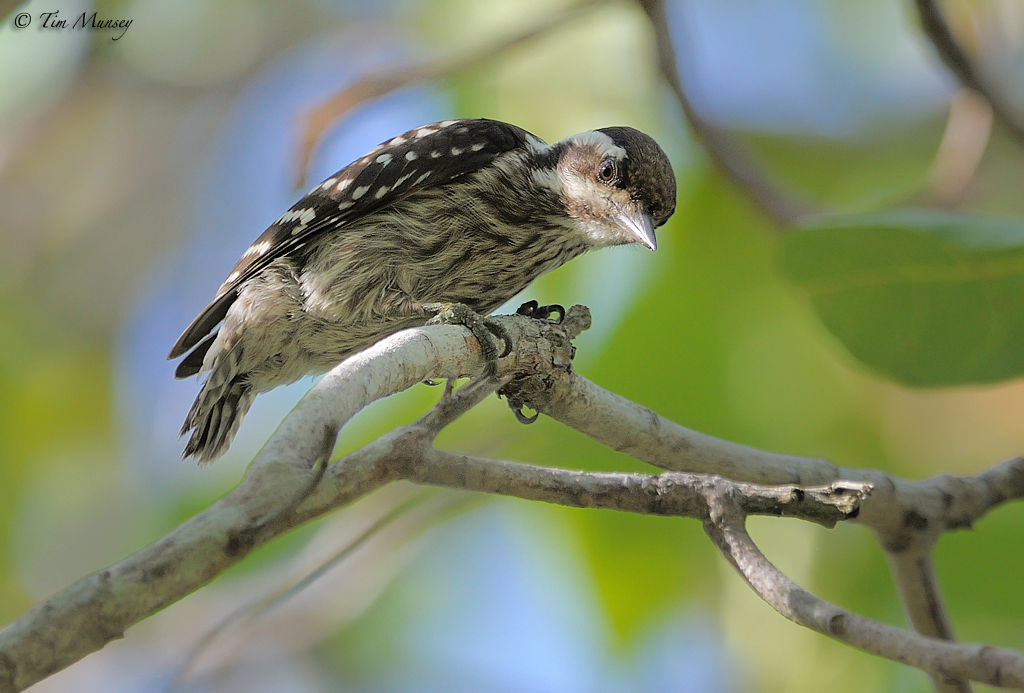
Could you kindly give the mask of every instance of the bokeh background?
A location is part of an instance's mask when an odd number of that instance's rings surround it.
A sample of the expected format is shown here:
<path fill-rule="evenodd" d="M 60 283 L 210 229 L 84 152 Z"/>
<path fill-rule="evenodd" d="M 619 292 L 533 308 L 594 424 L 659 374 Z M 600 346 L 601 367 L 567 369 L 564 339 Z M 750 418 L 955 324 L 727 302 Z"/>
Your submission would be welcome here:
<path fill-rule="evenodd" d="M 165 353 L 251 241 L 302 193 L 295 181 L 317 182 L 382 140 L 422 123 L 454 116 L 482 116 L 513 122 L 550 141 L 594 127 L 628 124 L 655 135 L 672 158 L 679 182 L 679 212 L 659 234 L 660 250 L 614 249 L 579 259 L 530 287 L 528 298 L 592 307 L 596 325 L 578 340 L 577 369 L 589 378 L 688 427 L 773 451 L 812 455 L 914 478 L 978 471 L 1024 448 L 1024 382 L 920 390 L 897 384 L 859 364 L 819 322 L 809 299 L 777 269 L 778 228 L 712 165 L 657 71 L 651 26 L 636 4 L 609 0 L 486 61 L 359 106 L 324 136 L 305 172 L 300 163 L 302 116 L 362 75 L 487 46 L 539 23 L 565 4 L 557 0 L 104 0 L 33 0 L 18 9 L 34 18 L 28 29 L 0 25 L 0 624 L 77 578 L 142 548 L 229 490 L 271 430 L 310 385 L 304 381 L 259 397 L 227 456 L 208 469 L 181 461 L 177 432 L 198 385 L 175 380 Z M 926 676 L 836 644 L 786 621 L 762 604 L 726 565 L 695 522 L 432 493 L 291 599 L 251 611 L 198 651 L 197 645 L 233 612 L 276 593 L 325 562 L 386 513 L 421 492 L 406 485 L 389 489 L 262 549 L 207 587 L 128 631 L 126 637 L 39 685 L 38 691 L 163 691 L 220 691 L 926 691 Z M 868 211 L 929 199 L 1009 215 L 1024 215 L 1022 147 L 971 106 L 921 33 L 911 2 L 879 0 L 670 0 L 667 15 L 689 95 L 699 114 L 751 150 L 763 176 L 827 211 Z M 1023 507 L 1001 507 L 970 531 L 943 537 L 935 558 L 957 632 L 961 639 L 1024 648 Z M 752 532 L 772 561 L 818 594 L 864 615 L 902 626 L 904 620 L 881 551 L 866 530 L 772 519 L 752 521 Z M 440 441 L 448 449 L 581 469 L 635 471 L 644 466 L 545 419 L 526 429 L 494 398 L 451 427 Z M 960 37 L 1012 101 L 1024 105 L 1024 5 L 1018 0 L 952 0 L 942 6 Z M 339 454 L 421 414 L 440 393 L 419 386 L 363 412 L 341 436 Z M 39 14 L 55 11 L 70 24 L 83 10 L 134 23 L 124 32 L 39 29 Z M 966 111 L 965 141 L 948 143 L 951 103 Z M 952 146 L 967 174 L 936 155 Z"/>

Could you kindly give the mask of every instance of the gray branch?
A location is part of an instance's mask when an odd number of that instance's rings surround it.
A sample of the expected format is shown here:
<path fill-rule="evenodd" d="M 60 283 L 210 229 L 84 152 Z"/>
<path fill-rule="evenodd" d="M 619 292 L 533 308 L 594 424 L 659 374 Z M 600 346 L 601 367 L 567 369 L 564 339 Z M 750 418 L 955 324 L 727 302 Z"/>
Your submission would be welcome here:
<path fill-rule="evenodd" d="M 762 484 L 792 484 L 800 487 L 832 483 L 842 479 L 867 483 L 874 489 L 856 521 L 871 528 L 885 550 L 909 620 L 922 634 L 952 640 L 952 632 L 929 556 L 936 540 L 944 532 L 969 527 L 991 509 L 1007 501 L 1024 498 L 1024 458 L 1014 457 L 972 478 L 941 475 L 927 481 L 908 481 L 875 470 L 838 467 L 824 460 L 768 453 L 691 431 L 617 395 L 608 392 L 573 372 L 529 405 L 613 448 L 660 468 L 706 474 L 720 474 L 728 478 Z M 945 693 L 969 691 L 968 683 L 935 680 L 937 692 Z"/>
<path fill-rule="evenodd" d="M 589 325 L 589 310 L 575 305 L 561 326 L 516 315 L 499 317 L 516 347 L 501 363 L 496 377 L 445 392 L 437 406 L 420 420 L 397 429 L 327 467 L 316 463 L 328 458 L 341 427 L 365 405 L 430 378 L 450 378 L 482 370 L 479 344 L 460 326 L 434 326 L 402 332 L 343 362 L 312 388 L 263 447 L 234 491 L 150 546 L 111 567 L 83 578 L 34 608 L 0 632 L 0 693 L 19 691 L 123 636 L 127 628 L 202 586 L 255 549 L 283 533 L 399 479 L 579 507 L 593 507 L 712 520 L 716 503 L 726 502 L 740 514 L 786 515 L 830 526 L 849 517 L 868 525 L 896 551 L 924 546 L 942 531 L 967 525 L 996 504 L 1021 496 L 1024 480 L 1021 460 L 1012 460 L 974 478 L 941 477 L 923 482 L 902 481 L 871 470 L 844 470 L 821 460 L 771 454 L 692 432 L 587 381 L 571 369 L 572 339 Z M 611 446 L 668 470 L 658 475 L 585 473 L 465 456 L 436 450 L 431 444 L 439 431 L 499 387 L 513 405 L 529 405 Z M 888 634 L 866 650 L 933 671 L 950 655 L 950 675 L 978 676 L 997 651 L 942 643 L 860 619 L 866 632 Z M 1018 662 L 999 650 L 997 659 L 1015 673 Z M 919 655 L 908 659 L 902 654 L 908 641 Z"/>
<path fill-rule="evenodd" d="M 916 632 L 926 636 L 952 642 L 956 640 L 941 594 L 932 558 L 932 545 L 916 550 L 886 553 L 896 586 L 908 618 Z M 937 693 L 972 693 L 970 682 L 964 679 L 949 679 L 933 676 L 933 684 Z"/>
<path fill-rule="evenodd" d="M 993 686 L 1024 689 L 1024 655 L 1015 651 L 980 645 L 959 644 L 926 637 L 859 617 L 821 599 L 801 587 L 776 568 L 760 551 L 745 530 L 743 511 L 724 499 L 713 506 L 712 514 L 705 522 L 705 530 L 723 554 L 760 597 L 781 614 L 792 621 L 864 651 L 921 669 L 943 684 L 956 687 L 968 680 L 980 681 Z"/>

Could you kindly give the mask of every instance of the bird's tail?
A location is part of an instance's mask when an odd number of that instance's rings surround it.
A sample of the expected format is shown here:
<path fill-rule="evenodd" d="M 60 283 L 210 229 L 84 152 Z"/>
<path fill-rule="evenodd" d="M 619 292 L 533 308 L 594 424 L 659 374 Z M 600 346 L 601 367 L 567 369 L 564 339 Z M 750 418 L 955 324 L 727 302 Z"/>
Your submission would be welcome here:
<path fill-rule="evenodd" d="M 216 369 L 204 383 L 186 418 L 179 435 L 191 434 L 183 452 L 183 457 L 193 456 L 201 465 L 211 462 L 227 450 L 256 395 L 245 376 L 237 375 L 227 378 L 219 378 Z"/>

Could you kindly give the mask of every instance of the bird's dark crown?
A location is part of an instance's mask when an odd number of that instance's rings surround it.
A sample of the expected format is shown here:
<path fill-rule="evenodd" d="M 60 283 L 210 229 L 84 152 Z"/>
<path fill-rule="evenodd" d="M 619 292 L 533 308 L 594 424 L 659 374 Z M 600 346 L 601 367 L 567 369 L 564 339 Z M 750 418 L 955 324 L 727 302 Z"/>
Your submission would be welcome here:
<path fill-rule="evenodd" d="M 619 126 L 603 128 L 596 131 L 606 134 L 619 147 L 626 151 L 620 166 L 621 187 L 629 192 L 631 197 L 645 206 L 655 227 L 663 225 L 674 213 L 676 205 L 676 182 L 671 164 L 666 154 L 654 139 L 644 133 L 632 128 Z"/>

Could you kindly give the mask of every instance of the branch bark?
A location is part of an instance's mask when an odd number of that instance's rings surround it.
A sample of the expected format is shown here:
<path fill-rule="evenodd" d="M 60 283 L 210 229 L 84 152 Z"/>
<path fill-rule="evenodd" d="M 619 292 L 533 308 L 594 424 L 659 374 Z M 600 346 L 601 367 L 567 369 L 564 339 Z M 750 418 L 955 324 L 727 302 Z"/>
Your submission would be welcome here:
<path fill-rule="evenodd" d="M 617 395 L 607 392 L 573 372 L 541 400 L 530 402 L 530 406 L 592 437 L 606 445 L 657 467 L 709 474 L 719 473 L 728 478 L 766 484 L 825 484 L 841 479 L 868 482 L 874 490 L 856 521 L 871 528 L 885 550 L 908 618 L 924 635 L 954 639 L 929 559 L 935 542 L 943 532 L 969 527 L 998 504 L 1024 497 L 1024 458 L 1014 457 L 974 477 L 939 476 L 926 481 L 910 481 L 889 476 L 877 470 L 842 468 L 823 460 L 767 453 L 691 431 Z M 968 682 L 934 678 L 936 690 L 942 693 L 970 691 Z"/>
<path fill-rule="evenodd" d="M 994 686 L 1024 690 L 1024 655 L 1015 651 L 979 645 L 958 644 L 921 636 L 854 615 L 817 597 L 798 585 L 775 567 L 760 551 L 745 530 L 743 512 L 731 503 L 723 501 L 714 504 L 710 517 L 705 522 L 705 531 L 727 559 L 760 597 L 781 614 L 792 621 L 864 651 L 921 669 L 943 684 L 957 686 L 967 680 L 979 681 Z"/>
<path fill-rule="evenodd" d="M 527 405 L 591 437 L 605 445 L 662 469 L 704 474 L 718 474 L 734 480 L 761 484 L 809 486 L 828 484 L 841 479 L 869 483 L 874 488 L 856 521 L 873 529 L 886 550 L 898 553 L 922 546 L 931 546 L 942 532 L 966 528 L 1003 502 L 1024 498 L 1024 458 L 1014 457 L 976 476 L 961 477 L 942 475 L 919 482 L 894 477 L 877 470 L 839 467 L 825 460 L 766 452 L 690 430 L 639 405 L 607 391 L 572 371 L 526 401 Z M 507 385 L 506 392 L 518 386 L 520 378 Z M 529 388 L 533 393 L 541 389 L 535 385 Z"/>
<path fill-rule="evenodd" d="M 887 552 L 887 556 L 900 598 L 908 618 L 916 632 L 926 636 L 952 642 L 956 640 L 950 620 L 942 598 L 932 558 L 932 547 L 928 546 L 920 550 L 897 553 Z M 933 676 L 933 685 L 938 693 L 972 693 L 970 682 L 964 679 L 949 679 Z"/>
<path fill-rule="evenodd" d="M 479 345 L 461 326 L 434 326 L 402 332 L 343 362 L 309 391 L 261 450 L 234 491 L 157 542 L 117 564 L 79 580 L 0 631 L 0 693 L 21 690 L 122 636 L 128 627 L 204 585 L 259 546 L 290 529 L 321 516 L 397 479 L 569 505 L 698 518 L 714 526 L 714 508 L 726 499 L 735 513 L 788 515 L 828 526 L 848 518 L 868 525 L 896 551 L 926 545 L 943 531 L 965 526 L 997 504 L 1024 494 L 1024 462 L 1017 458 L 973 478 L 940 477 L 923 483 L 899 480 L 871 470 L 843 470 L 824 461 L 763 452 L 692 432 L 593 384 L 571 370 L 572 339 L 589 325 L 589 311 L 576 305 L 560 326 L 522 316 L 498 316 L 517 348 L 501 362 L 496 378 L 476 381 L 442 397 L 437 406 L 417 422 L 395 430 L 324 469 L 316 464 L 328 456 L 340 427 L 364 405 L 432 377 L 451 378 L 482 369 Z M 558 418 L 603 442 L 668 470 L 660 475 L 584 473 L 466 456 L 436 450 L 431 444 L 439 431 L 500 387 L 514 407 L 523 403 Z M 939 650 L 933 640 L 844 614 L 841 623 L 854 623 L 852 645 L 935 672 L 948 654 L 952 663 L 943 675 L 1016 682 L 1022 664 L 1017 653 L 943 643 Z M 732 524 L 715 541 L 737 535 Z M 876 644 L 865 643 L 874 633 L 883 638 Z M 1003 673 L 991 674 L 994 661 Z M 829 634 L 837 638 L 834 618 Z"/>

